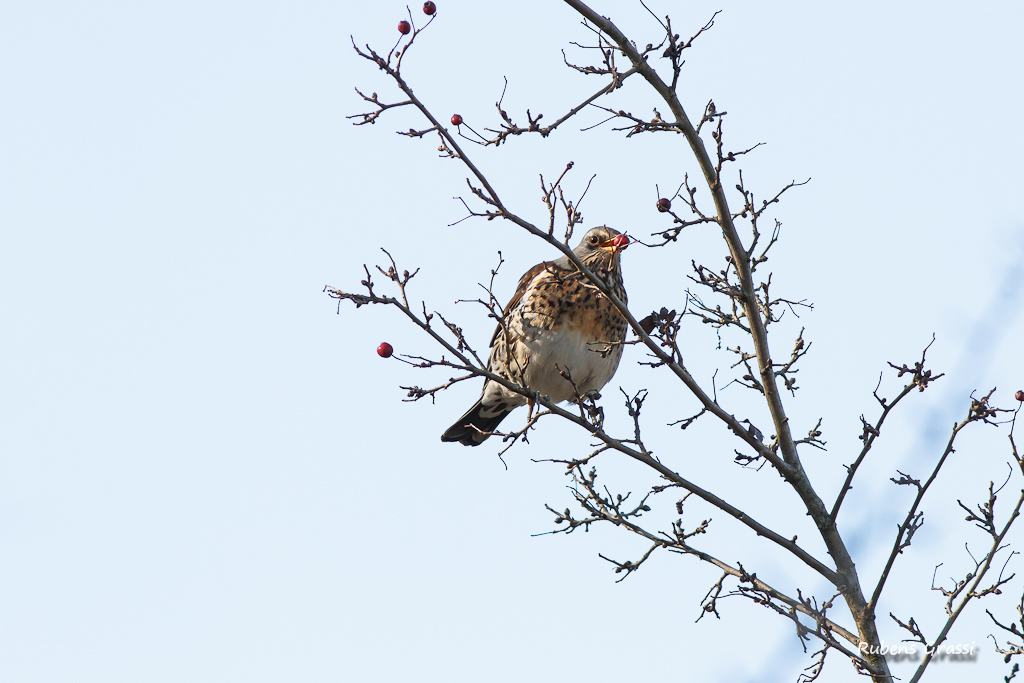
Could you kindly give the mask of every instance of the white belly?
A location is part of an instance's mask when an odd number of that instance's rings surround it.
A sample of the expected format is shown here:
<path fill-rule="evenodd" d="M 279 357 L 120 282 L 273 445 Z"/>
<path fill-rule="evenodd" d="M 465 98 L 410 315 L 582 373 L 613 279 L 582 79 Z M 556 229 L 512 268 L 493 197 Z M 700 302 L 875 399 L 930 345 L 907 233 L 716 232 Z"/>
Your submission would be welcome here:
<path fill-rule="evenodd" d="M 512 380 L 523 384 L 556 402 L 575 400 L 574 383 L 576 392 L 581 396 L 604 387 L 614 374 L 622 355 L 622 346 L 609 344 L 606 340 L 587 338 L 575 331 L 555 333 L 526 325 L 525 334 L 517 341 L 517 355 L 521 362 L 515 366 L 523 369 L 521 378 L 515 371 Z M 498 385 L 488 382 L 484 394 L 500 394 L 503 401 L 512 406 L 525 404 L 527 399 Z M 562 376 L 559 371 L 564 371 L 572 381 Z M 495 345 L 505 343 L 500 336 Z"/>
<path fill-rule="evenodd" d="M 598 391 L 611 379 L 617 367 L 622 351 L 621 345 L 611 346 L 607 341 L 585 338 L 580 334 L 562 331 L 559 335 L 535 330 L 524 342 L 528 355 L 523 379 L 529 388 L 549 397 L 556 402 L 575 400 L 573 382 L 581 396 L 591 391 Z M 572 382 L 561 376 L 559 370 L 565 371 L 571 378 Z"/>

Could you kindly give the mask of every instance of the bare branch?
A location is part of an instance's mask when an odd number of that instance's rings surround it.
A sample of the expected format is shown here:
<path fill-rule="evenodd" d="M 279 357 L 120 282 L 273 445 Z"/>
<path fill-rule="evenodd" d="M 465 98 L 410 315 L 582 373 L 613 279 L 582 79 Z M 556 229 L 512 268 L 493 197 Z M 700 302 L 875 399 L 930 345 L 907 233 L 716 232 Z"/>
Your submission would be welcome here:
<path fill-rule="evenodd" d="M 931 371 L 925 369 L 925 361 L 927 352 L 935 340 L 934 334 L 932 340 L 923 350 L 920 361 L 915 364 L 911 379 L 891 403 L 879 396 L 878 391 L 882 379 L 880 374 L 879 383 L 874 392 L 874 397 L 883 409 L 881 414 L 874 425 L 869 425 L 862 414 L 861 419 L 863 427 L 863 432 L 860 438 L 864 443 L 861 452 L 851 465 L 847 466 L 848 474 L 833 506 L 830 517 L 835 522 L 839 510 L 846 495 L 852 487 L 853 478 L 880 434 L 881 427 L 893 408 L 916 387 L 922 392 L 931 381 L 940 378 L 942 374 L 933 376 Z M 897 367 L 890 362 L 890 367 Z M 906 373 L 901 372 L 899 376 Z"/>
<path fill-rule="evenodd" d="M 915 485 L 918 491 L 904 522 L 900 525 L 890 555 L 877 583 L 869 603 L 869 608 L 873 609 L 877 604 L 896 558 L 909 544 L 913 534 L 921 524 L 921 515 L 917 512 L 925 495 L 949 456 L 954 452 L 954 443 L 959 433 L 969 424 L 979 421 L 990 423 L 999 409 L 989 407 L 988 400 L 994 390 L 986 396 L 978 399 L 972 397 L 972 403 L 966 418 L 954 426 L 943 452 L 925 483 L 921 484 L 903 474 L 904 478 Z M 916 373 L 914 377 L 931 378 L 924 380 L 924 385 L 917 384 L 916 379 L 914 385 L 921 388 L 934 379 L 929 371 L 923 371 L 923 360 L 914 371 L 905 368 L 900 374 L 908 372 Z M 906 483 L 901 480 L 895 483 Z"/>

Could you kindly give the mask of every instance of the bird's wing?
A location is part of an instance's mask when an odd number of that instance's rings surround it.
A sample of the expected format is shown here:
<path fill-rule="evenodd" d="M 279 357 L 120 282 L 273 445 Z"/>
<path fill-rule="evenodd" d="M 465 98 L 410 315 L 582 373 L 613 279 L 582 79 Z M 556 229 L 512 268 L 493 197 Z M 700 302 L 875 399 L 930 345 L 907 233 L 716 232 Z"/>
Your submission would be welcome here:
<path fill-rule="evenodd" d="M 548 267 L 553 262 L 543 262 L 536 265 L 530 269 L 523 275 L 513 296 L 504 308 L 502 314 L 502 319 L 497 326 L 489 346 L 493 347 L 501 332 L 510 312 L 518 305 L 533 279 Z"/>

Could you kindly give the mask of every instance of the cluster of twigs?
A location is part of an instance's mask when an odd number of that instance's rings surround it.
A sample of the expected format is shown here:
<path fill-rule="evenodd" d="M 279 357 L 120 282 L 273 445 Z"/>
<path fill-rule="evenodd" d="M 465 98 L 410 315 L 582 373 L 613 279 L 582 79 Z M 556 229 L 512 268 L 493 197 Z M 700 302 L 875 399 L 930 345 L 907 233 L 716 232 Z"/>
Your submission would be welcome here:
<path fill-rule="evenodd" d="M 545 126 L 542 114 L 526 110 L 524 123 L 506 110 L 504 89 L 496 105 L 499 122 L 480 133 L 463 123 L 454 134 L 429 111 L 402 76 L 402 62 L 425 27 L 418 28 L 384 55 L 352 41 L 356 53 L 385 73 L 403 95 L 391 102 L 356 90 L 370 110 L 353 116 L 356 125 L 376 124 L 386 111 L 414 108 L 430 125 L 399 132 L 413 139 L 436 135 L 440 155 L 465 164 L 469 199 L 460 198 L 469 218 L 507 221 L 547 242 L 566 256 L 621 313 L 648 355 L 645 364 L 671 372 L 702 405 L 697 413 L 672 423 L 685 429 L 704 416 L 713 416 L 740 441 L 735 458 L 739 465 L 769 466 L 781 476 L 811 519 L 830 557 L 825 561 L 729 501 L 682 476 L 648 449 L 641 435 L 641 414 L 647 392 L 623 393 L 634 433 L 615 437 L 604 430 L 604 413 L 595 396 L 576 396 L 576 406 L 567 410 L 526 387 L 491 372 L 464 336 L 462 327 L 408 298 L 409 284 L 418 271 L 400 271 L 388 253 L 389 267 L 378 269 L 398 296 L 376 293 L 369 268 L 359 294 L 326 287 L 327 294 L 339 300 L 394 307 L 444 349 L 440 358 L 402 357 L 417 368 L 446 368 L 461 373 L 432 387 L 407 386 L 407 401 L 429 398 L 471 377 L 483 377 L 529 399 L 541 408 L 520 430 L 502 434 L 502 453 L 526 439 L 539 420 L 552 414 L 578 425 L 594 438 L 593 450 L 579 458 L 556 460 L 572 478 L 577 512 L 551 508 L 558 534 L 607 523 L 646 540 L 646 551 L 635 560 L 608 560 L 622 580 L 638 571 L 658 549 L 693 557 L 723 572 L 702 600 L 699 618 L 719 614 L 718 601 L 727 597 L 746 598 L 792 621 L 804 649 L 813 638 L 820 646 L 800 680 L 813 681 L 821 675 L 827 653 L 837 651 L 875 681 L 893 680 L 881 648 L 875 614 L 892 567 L 923 523 L 922 503 L 964 429 L 973 424 L 995 425 L 1006 410 L 991 406 L 992 392 L 972 399 L 967 415 L 953 427 L 946 446 L 923 481 L 902 472 L 891 481 L 916 495 L 897 530 L 888 559 L 870 595 L 866 596 L 837 522 L 842 505 L 893 408 L 915 389 L 923 391 L 941 376 L 925 366 L 927 347 L 913 366 L 889 364 L 907 383 L 891 400 L 873 391 L 881 412 L 872 421 L 861 415 L 861 446 L 831 507 L 826 506 L 803 469 L 797 446 L 825 448 L 820 418 L 804 438 L 795 438 L 782 401 L 783 391 L 796 395 L 798 364 L 811 348 L 801 327 L 785 360 L 774 361 L 768 342 L 769 326 L 812 305 L 805 300 L 778 296 L 771 291 L 771 275 L 758 272 L 782 234 L 778 219 L 762 234 L 765 217 L 787 191 L 807 183 L 794 181 L 759 201 L 740 173 L 734 186 L 740 210 L 731 210 L 725 188 L 726 167 L 759 147 L 760 143 L 733 149 L 725 144 L 725 115 L 709 100 L 695 126 L 676 93 L 686 49 L 714 24 L 716 14 L 688 40 L 675 33 L 668 17 L 658 18 L 659 40 L 640 49 L 611 22 L 578 0 L 564 0 L 581 16 L 595 43 L 580 46 L 597 57 L 589 64 L 575 64 L 562 54 L 565 65 L 583 75 L 603 79 L 601 87 Z M 462 145 L 500 146 L 529 133 L 547 137 L 583 112 L 597 110 L 608 116 L 586 129 L 608 124 L 626 137 L 667 132 L 682 134 L 699 167 L 702 183 L 692 183 L 688 173 L 660 210 L 672 224 L 653 233 L 655 248 L 675 244 L 685 230 L 712 223 L 723 235 L 727 252 L 725 268 L 713 269 L 692 261 L 693 291 L 686 291 L 681 313 L 664 307 L 638 321 L 608 287 L 578 260 L 567 243 L 581 221 L 580 201 L 566 196 L 563 181 L 574 166 L 570 162 L 553 183 L 540 178 L 548 225 L 536 226 L 508 207 Z M 945 597 L 946 622 L 929 638 L 914 618 L 893 621 L 930 650 L 911 680 L 917 681 L 969 602 L 998 594 L 1015 575 L 1007 573 L 1006 536 L 1024 504 L 1024 489 L 1008 515 L 999 518 L 995 506 L 1006 484 L 989 487 L 987 499 L 974 506 L 957 502 L 989 539 L 965 576 L 948 587 L 932 586 Z M 733 518 L 757 536 L 783 549 L 826 581 L 830 591 L 828 599 L 780 590 L 737 562 L 730 564 L 694 546 L 710 529 L 710 519 L 683 523 L 684 502 L 694 497 Z M 733 382 L 756 393 L 766 404 L 774 432 L 769 439 L 748 419 L 738 418 L 720 402 L 716 388 L 706 391 L 686 368 L 679 338 L 687 315 L 717 330 L 739 340 L 726 350 L 735 355 Z M 596 457 L 615 451 L 647 466 L 659 479 L 640 499 L 597 485 Z M 667 111 L 646 119 L 605 101 L 638 74 L 663 99 Z M 669 489 L 683 494 L 674 504 L 677 518 L 661 531 L 648 525 L 646 516 Z M 992 622 L 1015 639 L 996 648 L 1009 659 L 1024 652 L 1024 596 L 1018 623 Z M 502 309 L 493 292 L 495 268 L 479 302 L 500 325 Z M 999 556 L 1005 558 L 996 579 L 985 579 Z M 667 61 L 668 80 L 651 63 L 659 58 Z M 1023 478 L 1024 466 L 1013 445 L 1013 455 Z M 563 221 L 564 233 L 556 238 L 556 223 Z M 846 612 L 833 615 L 838 600 Z"/>

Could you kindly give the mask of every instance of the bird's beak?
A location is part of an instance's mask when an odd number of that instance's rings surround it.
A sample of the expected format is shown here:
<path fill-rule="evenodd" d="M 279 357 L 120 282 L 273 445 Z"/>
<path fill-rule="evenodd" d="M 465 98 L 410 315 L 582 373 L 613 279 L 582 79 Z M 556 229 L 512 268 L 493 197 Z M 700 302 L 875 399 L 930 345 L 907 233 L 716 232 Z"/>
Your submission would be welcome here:
<path fill-rule="evenodd" d="M 610 240 L 604 242 L 599 245 L 601 248 L 609 250 L 613 253 L 617 253 L 622 251 L 629 245 L 630 241 L 627 235 L 621 234 Z"/>

